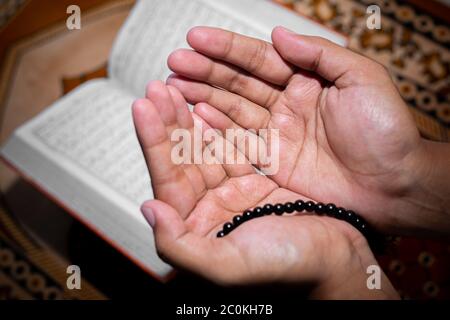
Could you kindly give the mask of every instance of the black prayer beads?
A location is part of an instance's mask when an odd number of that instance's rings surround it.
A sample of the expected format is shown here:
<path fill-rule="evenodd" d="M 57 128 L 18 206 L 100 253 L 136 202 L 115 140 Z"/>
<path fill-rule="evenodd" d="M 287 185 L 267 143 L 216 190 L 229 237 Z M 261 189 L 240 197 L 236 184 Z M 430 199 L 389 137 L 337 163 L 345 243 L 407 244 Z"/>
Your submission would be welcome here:
<path fill-rule="evenodd" d="M 224 224 L 222 230 L 217 233 L 217 237 L 220 238 L 225 236 L 245 222 L 255 218 L 274 214 L 276 215 L 291 214 L 295 212 L 314 212 L 319 215 L 324 215 L 345 221 L 350 224 L 362 233 L 366 238 L 373 250 L 379 252 L 384 250 L 384 240 L 370 228 L 364 219 L 353 211 L 338 207 L 332 203 L 324 204 L 320 202 L 316 203 L 312 201 L 297 200 L 293 203 L 289 202 L 283 204 L 279 203 L 274 205 L 270 204 L 266 204 L 261 207 L 256 207 L 251 210 L 244 211 L 242 215 L 237 215 L 233 217 L 232 222 L 228 222 Z"/>

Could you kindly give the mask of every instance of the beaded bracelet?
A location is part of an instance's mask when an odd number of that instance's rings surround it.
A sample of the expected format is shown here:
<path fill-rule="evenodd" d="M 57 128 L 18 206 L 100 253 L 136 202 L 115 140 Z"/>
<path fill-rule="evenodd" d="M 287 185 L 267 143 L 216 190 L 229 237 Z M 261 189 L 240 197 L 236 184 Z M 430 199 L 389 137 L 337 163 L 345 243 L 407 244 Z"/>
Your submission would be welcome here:
<path fill-rule="evenodd" d="M 338 207 L 332 203 L 326 204 L 309 201 L 298 200 L 293 203 L 291 201 L 284 204 L 279 203 L 274 205 L 270 204 L 266 204 L 262 207 L 256 207 L 252 210 L 245 210 L 242 215 L 236 215 L 231 222 L 228 222 L 223 225 L 223 229 L 216 234 L 218 238 L 224 237 L 240 225 L 247 221 L 255 218 L 273 214 L 282 215 L 285 213 L 290 214 L 295 212 L 314 212 L 320 215 L 324 215 L 345 221 L 350 224 L 362 233 L 366 238 L 373 251 L 382 252 L 384 249 L 386 244 L 384 238 L 377 234 L 367 223 L 364 219 L 353 211 Z"/>

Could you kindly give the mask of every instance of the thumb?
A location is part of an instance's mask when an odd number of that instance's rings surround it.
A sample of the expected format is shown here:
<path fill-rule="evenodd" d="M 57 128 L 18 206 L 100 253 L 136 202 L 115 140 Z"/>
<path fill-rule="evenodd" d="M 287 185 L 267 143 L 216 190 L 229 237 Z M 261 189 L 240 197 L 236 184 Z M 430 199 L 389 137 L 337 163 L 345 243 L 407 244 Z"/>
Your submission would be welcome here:
<path fill-rule="evenodd" d="M 217 252 L 212 247 L 211 240 L 200 236 L 188 230 L 184 221 L 176 210 L 166 203 L 159 200 L 150 200 L 143 203 L 141 210 L 148 223 L 151 225 L 154 233 L 156 248 L 160 256 L 169 263 L 193 272 L 209 276 L 210 270 L 206 269 L 215 256 L 213 252 Z"/>
<path fill-rule="evenodd" d="M 381 68 L 384 69 L 381 65 L 372 60 L 323 38 L 297 34 L 283 27 L 276 27 L 272 32 L 272 41 L 275 48 L 284 59 L 293 64 L 303 69 L 315 72 L 325 79 L 336 84 L 338 88 L 356 84 L 362 84 L 371 77 L 371 71 L 376 72 Z M 360 70 L 364 70 L 363 74 Z"/>
<path fill-rule="evenodd" d="M 161 243 L 164 244 L 165 242 L 172 241 L 186 232 L 186 227 L 184 222 L 178 212 L 171 206 L 159 200 L 151 200 L 143 203 L 141 210 L 145 218 L 152 228 L 153 230 L 157 246 Z"/>

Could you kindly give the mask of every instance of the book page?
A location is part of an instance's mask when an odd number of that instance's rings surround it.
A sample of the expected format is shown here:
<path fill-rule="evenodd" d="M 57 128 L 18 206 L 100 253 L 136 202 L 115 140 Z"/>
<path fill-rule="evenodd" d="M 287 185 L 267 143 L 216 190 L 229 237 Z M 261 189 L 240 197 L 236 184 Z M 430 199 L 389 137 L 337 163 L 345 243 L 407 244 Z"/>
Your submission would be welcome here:
<path fill-rule="evenodd" d="M 31 126 L 33 135 L 53 151 L 71 160 L 78 166 L 121 195 L 125 197 L 136 206 L 140 206 L 142 202 L 153 197 L 150 185 L 150 179 L 141 149 L 134 128 L 131 111 L 131 105 L 135 98 L 126 91 L 122 90 L 112 82 L 93 82 L 83 89 L 83 94 L 79 94 L 63 101 L 64 105 L 54 109 L 50 115 L 41 118 L 36 124 Z M 65 105 L 70 103 L 70 107 L 65 107 Z"/>
<path fill-rule="evenodd" d="M 172 268 L 161 261 L 156 253 L 152 231 L 140 212 L 140 206 L 144 200 L 153 198 L 150 179 L 143 155 L 137 139 L 132 119 L 131 108 L 134 97 L 111 80 L 91 80 L 62 98 L 53 105 L 14 132 L 13 136 L 1 150 L 1 154 L 27 177 L 62 204 L 81 220 L 100 233 L 122 251 L 149 270 L 165 276 Z"/>
<path fill-rule="evenodd" d="M 139 1 L 122 28 L 116 41 L 110 58 L 109 73 L 113 78 L 117 79 L 129 88 L 136 96 L 144 96 L 145 86 L 150 80 L 159 79 L 164 81 L 170 73 L 166 63 L 168 55 L 176 48 L 189 47 L 185 39 L 189 29 L 196 25 L 220 27 L 250 36 L 270 41 L 271 30 L 277 25 L 282 25 L 302 33 L 323 36 L 341 44 L 345 44 L 345 38 L 311 21 L 267 0 L 188 0 L 166 0 L 162 1 Z"/>

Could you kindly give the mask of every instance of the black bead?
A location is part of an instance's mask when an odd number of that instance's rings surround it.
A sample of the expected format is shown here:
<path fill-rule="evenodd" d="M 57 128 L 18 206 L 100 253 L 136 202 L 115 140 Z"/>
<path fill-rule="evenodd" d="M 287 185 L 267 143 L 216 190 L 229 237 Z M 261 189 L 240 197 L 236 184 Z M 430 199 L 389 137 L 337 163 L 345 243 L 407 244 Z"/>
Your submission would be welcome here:
<path fill-rule="evenodd" d="M 284 212 L 285 211 L 284 208 L 283 204 L 277 203 L 279 204 L 275 204 L 274 208 L 275 210 L 275 214 L 278 215 L 282 215 Z"/>
<path fill-rule="evenodd" d="M 306 211 L 311 212 L 315 210 L 315 205 L 313 201 L 309 201 L 305 203 L 305 207 Z"/>
<path fill-rule="evenodd" d="M 357 228 L 360 229 L 361 226 L 365 224 L 365 223 L 364 219 L 357 214 L 352 211 L 349 212 L 353 214 L 353 215 L 351 223 Z"/>
<path fill-rule="evenodd" d="M 294 204 L 292 202 L 288 202 L 284 204 L 285 209 L 286 213 L 293 213 L 295 209 L 295 208 Z"/>
<path fill-rule="evenodd" d="M 361 222 L 359 223 L 354 227 L 356 228 L 362 233 L 364 234 L 362 235 L 366 235 L 364 233 L 366 227 L 365 223 Z"/>
<path fill-rule="evenodd" d="M 295 210 L 298 212 L 302 212 L 305 208 L 305 202 L 302 200 L 296 200 L 294 206 L 295 206 Z"/>
<path fill-rule="evenodd" d="M 217 237 L 220 238 L 225 236 L 225 234 L 222 230 L 217 233 Z"/>
<path fill-rule="evenodd" d="M 251 219 L 253 217 L 252 212 L 253 211 L 247 210 L 242 214 L 243 221 L 247 221 Z"/>
<path fill-rule="evenodd" d="M 241 215 L 237 215 L 235 216 L 234 216 L 232 220 L 234 225 L 237 226 L 241 224 L 244 220 L 242 216 Z"/>
<path fill-rule="evenodd" d="M 349 223 L 355 227 L 359 227 L 358 226 L 360 219 L 359 219 L 357 214 L 354 212 L 350 210 L 348 210 L 346 214 L 346 218 L 345 220 Z"/>
<path fill-rule="evenodd" d="M 352 224 L 354 224 L 356 217 L 356 215 L 352 210 L 348 210 L 345 215 L 345 220 L 351 223 Z"/>
<path fill-rule="evenodd" d="M 315 212 L 319 214 L 324 214 L 325 212 L 325 205 L 322 203 L 320 202 L 315 205 Z"/>
<path fill-rule="evenodd" d="M 253 217 L 259 217 L 263 216 L 264 212 L 263 214 L 263 209 L 260 207 L 255 207 L 253 210 Z"/>
<path fill-rule="evenodd" d="M 351 210 L 347 210 L 347 217 L 352 217 L 352 218 L 356 216 L 355 212 Z"/>
<path fill-rule="evenodd" d="M 336 205 L 332 203 L 328 203 L 325 208 L 325 213 L 330 216 L 335 216 L 335 211 L 337 210 Z"/>
<path fill-rule="evenodd" d="M 343 220 L 344 219 L 346 214 L 346 210 L 340 207 L 336 209 L 335 214 L 335 218 Z"/>
<path fill-rule="evenodd" d="M 224 224 L 223 227 L 223 231 L 226 235 L 227 234 L 233 230 L 233 224 L 229 222 L 228 222 Z"/>
<path fill-rule="evenodd" d="M 270 214 L 274 213 L 274 206 L 270 204 L 265 204 L 263 208 L 265 216 L 266 215 L 272 215 Z"/>

